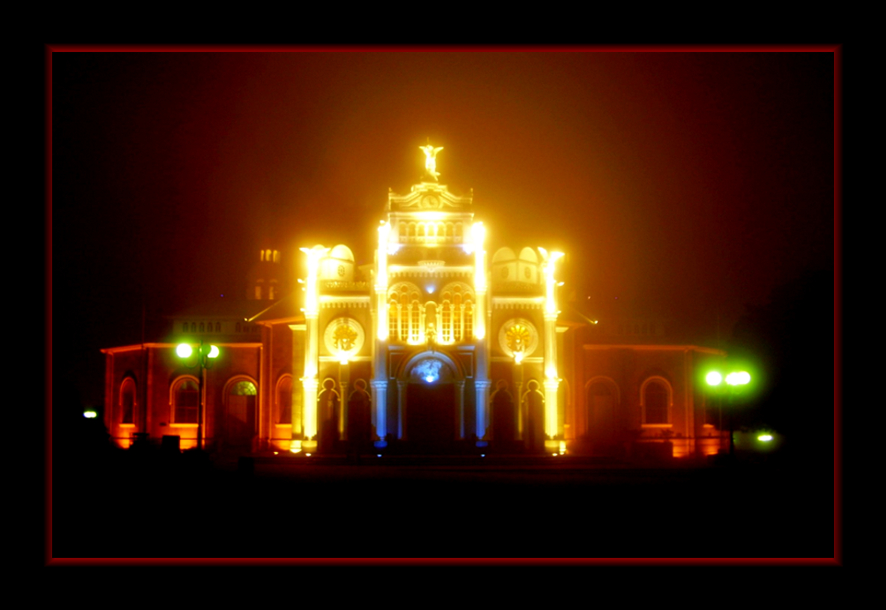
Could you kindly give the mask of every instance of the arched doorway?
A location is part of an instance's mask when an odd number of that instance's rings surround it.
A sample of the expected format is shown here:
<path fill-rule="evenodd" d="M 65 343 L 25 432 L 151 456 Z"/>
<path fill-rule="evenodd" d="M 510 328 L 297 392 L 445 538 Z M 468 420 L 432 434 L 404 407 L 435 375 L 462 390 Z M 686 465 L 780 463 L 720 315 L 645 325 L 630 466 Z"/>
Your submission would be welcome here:
<path fill-rule="evenodd" d="M 347 438 L 350 444 L 350 450 L 359 453 L 371 451 L 372 447 L 371 408 L 371 396 L 367 388 L 367 382 L 363 379 L 359 379 L 354 383 L 355 388 L 348 398 Z"/>
<path fill-rule="evenodd" d="M 499 452 L 510 452 L 515 450 L 516 432 L 516 411 L 513 398 L 509 390 L 507 381 L 502 379 L 497 381 L 495 390 L 490 398 L 492 415 L 493 441 L 493 450 Z"/>
<path fill-rule="evenodd" d="M 226 399 L 226 406 L 223 426 L 225 445 L 228 449 L 246 452 L 251 452 L 253 442 L 256 432 L 256 410 L 257 390 L 255 384 L 249 380 L 241 379 L 229 384 Z"/>
<path fill-rule="evenodd" d="M 400 388 L 400 409 L 402 437 L 408 446 L 408 451 L 423 454 L 442 454 L 456 451 L 456 442 L 461 435 L 463 412 L 463 377 L 454 360 L 441 352 L 429 351 L 412 356 L 406 364 L 398 381 Z"/>
<path fill-rule="evenodd" d="M 523 405 L 526 415 L 525 448 L 528 453 L 543 453 L 545 448 L 544 417 L 544 407 L 545 399 L 538 381 L 533 379 L 528 382 L 526 391 L 523 395 Z"/>
<path fill-rule="evenodd" d="M 318 450 L 322 453 L 333 452 L 335 445 L 339 439 L 339 422 L 341 415 L 341 397 L 335 386 L 335 381 L 331 378 L 327 378 L 323 381 L 322 390 L 318 397 L 318 412 L 319 434 Z"/>
<path fill-rule="evenodd" d="M 455 399 L 454 384 L 450 382 L 437 383 L 418 382 L 408 384 L 408 399 L 409 410 L 406 429 L 408 442 L 418 453 L 446 453 L 450 451 L 455 440 Z"/>

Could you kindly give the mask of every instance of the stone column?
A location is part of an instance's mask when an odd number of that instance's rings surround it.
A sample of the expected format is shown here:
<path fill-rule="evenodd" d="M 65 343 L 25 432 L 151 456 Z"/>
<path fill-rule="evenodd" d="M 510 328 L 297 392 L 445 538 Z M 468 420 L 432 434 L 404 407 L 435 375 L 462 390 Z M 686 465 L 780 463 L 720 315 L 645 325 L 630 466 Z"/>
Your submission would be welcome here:
<path fill-rule="evenodd" d="M 492 382 L 485 380 L 475 379 L 474 383 L 476 392 L 476 426 L 477 446 L 486 446 L 488 443 L 487 433 L 488 427 L 488 389 Z"/>
<path fill-rule="evenodd" d="M 319 385 L 318 372 L 319 351 L 318 320 L 316 315 L 306 315 L 306 342 L 304 375 L 302 379 L 304 390 L 303 408 L 304 412 L 304 441 L 303 446 L 309 446 L 315 448 L 318 438 L 318 389 Z"/>
<path fill-rule="evenodd" d="M 465 424 L 464 415 L 464 398 L 465 380 L 457 380 L 455 384 L 456 416 L 456 439 L 461 441 L 464 437 Z"/>
<path fill-rule="evenodd" d="M 304 399 L 303 403 L 304 419 L 304 440 L 301 448 L 309 453 L 317 449 L 317 427 L 318 405 L 318 387 L 319 383 L 316 377 L 311 378 L 302 378 L 303 391 Z"/>
<path fill-rule="evenodd" d="M 339 436 L 340 440 L 347 440 L 348 402 L 348 392 L 350 373 L 349 362 L 339 364 L 339 383 L 341 396 L 340 401 Z"/>
<path fill-rule="evenodd" d="M 317 447 L 318 428 L 318 408 L 317 401 L 319 353 L 319 297 L 318 272 L 320 261 L 330 250 L 321 246 L 316 246 L 312 249 L 300 248 L 307 256 L 308 274 L 305 289 L 305 314 L 306 336 L 303 383 L 304 393 L 303 409 L 304 413 L 304 435 L 305 439 L 301 446 L 308 452 L 313 451 Z"/>
<path fill-rule="evenodd" d="M 407 440 L 406 433 L 407 401 L 408 381 L 397 380 L 398 394 L 398 438 L 401 440 Z"/>
<path fill-rule="evenodd" d="M 375 428 L 375 435 L 379 438 L 373 443 L 378 448 L 382 448 L 386 446 L 385 438 L 387 434 L 386 421 L 387 395 L 387 390 L 388 384 L 386 380 L 381 380 L 375 379 L 370 382 L 372 399 L 371 411 L 372 415 L 372 424 Z"/>
<path fill-rule="evenodd" d="M 546 448 L 552 450 L 557 450 L 560 444 L 555 439 L 558 434 L 558 389 L 561 379 L 544 379 L 545 397 L 545 433 L 546 437 L 545 444 Z"/>
<path fill-rule="evenodd" d="M 525 440 L 525 423 L 523 397 L 523 365 L 520 363 L 516 363 L 514 373 L 515 396 L 514 394 L 516 421 L 516 433 L 515 438 L 518 440 Z"/>

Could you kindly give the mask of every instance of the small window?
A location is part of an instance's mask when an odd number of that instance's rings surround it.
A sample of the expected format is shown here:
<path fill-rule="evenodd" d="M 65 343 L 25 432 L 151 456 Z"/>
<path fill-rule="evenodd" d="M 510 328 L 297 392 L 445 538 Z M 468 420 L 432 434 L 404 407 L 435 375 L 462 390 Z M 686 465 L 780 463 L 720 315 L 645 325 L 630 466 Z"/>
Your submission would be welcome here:
<path fill-rule="evenodd" d="M 290 425 L 292 422 L 292 378 L 287 376 L 281 380 L 278 385 L 277 398 L 277 423 L 283 425 Z"/>
<path fill-rule="evenodd" d="M 120 402 L 121 424 L 134 424 L 135 396 L 135 383 L 130 377 L 123 381 L 121 388 Z"/>
<path fill-rule="evenodd" d="M 255 386 L 251 382 L 247 381 L 240 381 L 233 386 L 231 390 L 230 394 L 234 395 L 243 396 L 253 396 L 257 395 L 257 391 Z"/>
<path fill-rule="evenodd" d="M 668 411 L 669 401 L 669 393 L 668 389 L 664 383 L 660 381 L 651 381 L 644 387 L 644 423 L 650 425 L 665 425 L 669 423 Z"/>
<path fill-rule="evenodd" d="M 173 392 L 173 419 L 174 423 L 183 424 L 198 424 L 200 400 L 199 393 L 199 387 L 196 381 L 186 378 L 177 382 Z"/>

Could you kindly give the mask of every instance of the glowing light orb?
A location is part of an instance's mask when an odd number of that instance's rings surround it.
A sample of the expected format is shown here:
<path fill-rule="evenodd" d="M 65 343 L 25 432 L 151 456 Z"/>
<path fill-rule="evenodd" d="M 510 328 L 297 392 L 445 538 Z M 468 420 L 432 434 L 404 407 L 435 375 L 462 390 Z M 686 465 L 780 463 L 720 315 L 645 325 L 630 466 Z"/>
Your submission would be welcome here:
<path fill-rule="evenodd" d="M 713 371 L 707 374 L 705 378 L 706 382 L 711 386 L 715 386 L 719 385 L 722 381 L 722 376 L 719 372 Z"/>
<path fill-rule="evenodd" d="M 176 348 L 176 353 L 178 357 L 183 358 L 189 358 L 193 353 L 192 347 L 188 344 L 179 344 Z"/>
<path fill-rule="evenodd" d="M 726 383 L 733 386 L 740 385 L 747 385 L 750 381 L 750 374 L 744 371 L 731 373 L 726 376 Z"/>
<path fill-rule="evenodd" d="M 762 434 L 757 437 L 758 441 L 767 442 L 773 440 L 773 436 L 770 434 Z"/>
<path fill-rule="evenodd" d="M 96 411 L 92 410 L 88 410 L 83 412 L 83 417 L 90 419 L 96 418 L 98 416 L 97 415 Z"/>
<path fill-rule="evenodd" d="M 211 345 L 209 349 L 208 357 L 213 359 L 218 357 L 220 352 L 218 347 L 214 345 Z"/>

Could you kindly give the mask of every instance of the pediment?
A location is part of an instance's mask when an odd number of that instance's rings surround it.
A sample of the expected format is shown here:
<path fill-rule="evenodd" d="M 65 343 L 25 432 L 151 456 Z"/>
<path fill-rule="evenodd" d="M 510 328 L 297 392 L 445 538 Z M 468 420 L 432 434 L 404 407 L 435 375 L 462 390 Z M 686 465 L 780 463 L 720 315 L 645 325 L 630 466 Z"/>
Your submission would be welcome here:
<path fill-rule="evenodd" d="M 467 211 L 472 205 L 472 195 L 460 197 L 450 192 L 447 186 L 434 183 L 423 183 L 413 186 L 410 193 L 406 195 L 398 195 L 392 192 L 389 193 L 389 211 L 448 211 L 452 210 Z"/>

